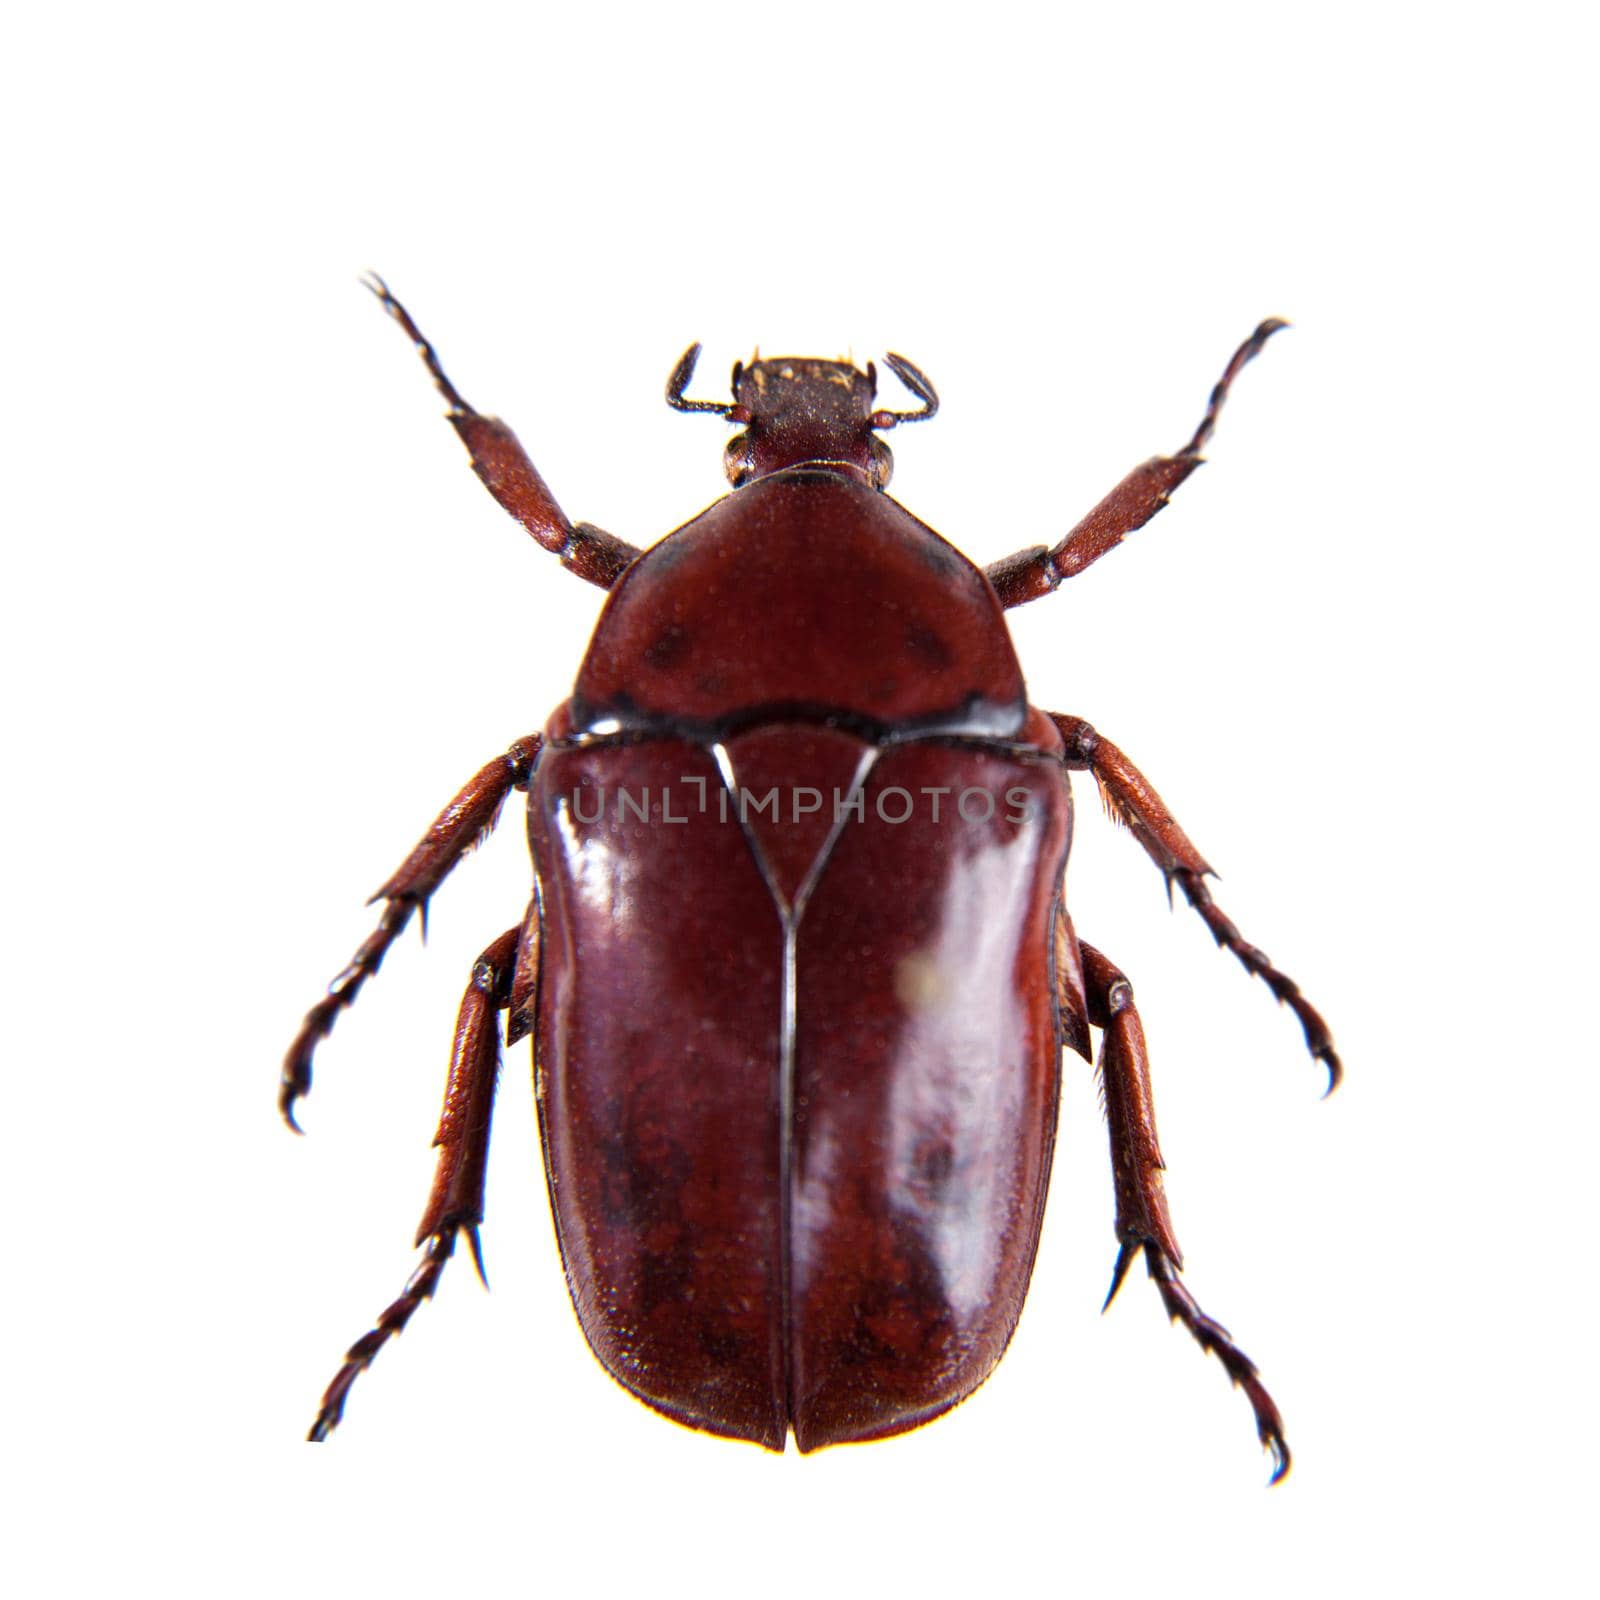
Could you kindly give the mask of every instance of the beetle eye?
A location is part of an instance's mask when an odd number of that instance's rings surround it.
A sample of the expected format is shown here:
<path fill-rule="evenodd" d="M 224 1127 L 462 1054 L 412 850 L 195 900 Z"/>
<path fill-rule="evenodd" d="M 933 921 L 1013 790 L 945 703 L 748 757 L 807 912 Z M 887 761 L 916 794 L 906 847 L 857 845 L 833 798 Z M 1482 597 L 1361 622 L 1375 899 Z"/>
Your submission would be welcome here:
<path fill-rule="evenodd" d="M 724 451 L 724 471 L 733 487 L 739 487 L 751 471 L 751 462 L 748 435 L 742 433 L 729 438 Z"/>

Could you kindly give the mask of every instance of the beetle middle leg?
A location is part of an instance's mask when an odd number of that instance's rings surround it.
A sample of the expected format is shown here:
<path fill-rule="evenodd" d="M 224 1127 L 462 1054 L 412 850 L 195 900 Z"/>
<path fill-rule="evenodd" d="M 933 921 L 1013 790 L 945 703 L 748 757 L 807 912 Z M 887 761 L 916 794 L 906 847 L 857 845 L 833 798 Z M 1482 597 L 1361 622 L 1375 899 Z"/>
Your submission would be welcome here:
<path fill-rule="evenodd" d="M 434 1143 L 439 1152 L 433 1186 L 415 1242 L 425 1248 L 424 1259 L 408 1281 L 401 1296 L 385 1309 L 372 1329 L 352 1346 L 325 1393 L 308 1438 L 317 1443 L 325 1440 L 340 1421 L 350 1388 L 387 1342 L 402 1331 L 422 1302 L 433 1295 L 460 1234 L 465 1233 L 481 1280 L 484 1276 L 479 1234 L 493 1101 L 500 1060 L 498 1013 L 531 988 L 531 977 L 521 969 L 537 963 L 536 944 L 524 937 L 524 925 L 506 930 L 476 961 L 458 1015 L 443 1109 Z M 536 931 L 538 912 L 535 902 L 527 914 Z"/>
<path fill-rule="evenodd" d="M 1289 324 L 1272 317 L 1262 322 L 1235 352 L 1210 395 L 1205 414 L 1190 441 L 1172 456 L 1156 456 L 1133 470 L 1051 549 L 1039 545 L 990 564 L 984 571 L 1007 610 L 1046 595 L 1116 547 L 1122 539 L 1148 522 L 1203 460 L 1201 452 L 1215 428 L 1217 417 L 1240 370 L 1257 355 L 1271 336 Z"/>
<path fill-rule="evenodd" d="M 482 416 L 466 401 L 446 375 L 430 342 L 381 278 L 372 273 L 362 280 L 414 343 L 438 389 L 449 405 L 447 417 L 468 450 L 473 468 L 498 503 L 527 530 L 542 547 L 557 556 L 565 567 L 584 579 L 607 590 L 640 553 L 635 546 L 589 523 L 571 524 L 512 430 L 498 418 Z"/>
<path fill-rule="evenodd" d="M 286 1055 L 281 1074 L 279 1108 L 287 1123 L 298 1131 L 294 1107 L 311 1087 L 313 1054 L 319 1042 L 330 1033 L 340 1012 L 352 1005 L 365 981 L 377 972 L 388 949 L 408 925 L 413 913 L 420 910 L 425 933 L 427 901 L 453 867 L 492 830 L 505 799 L 513 789 L 526 790 L 542 741 L 541 735 L 532 735 L 515 742 L 504 755 L 482 768 L 444 809 L 399 869 L 371 899 L 386 902 L 378 927 L 329 987 L 327 995 L 310 1009 Z"/>
<path fill-rule="evenodd" d="M 1216 1355 L 1234 1384 L 1243 1389 L 1254 1414 L 1259 1438 L 1274 1456 L 1274 1484 L 1289 1471 L 1290 1457 L 1279 1412 L 1253 1364 L 1222 1326 L 1205 1314 L 1178 1275 L 1183 1260 L 1173 1231 L 1165 1195 L 1145 1040 L 1131 986 L 1124 974 L 1097 949 L 1079 941 L 1090 1023 L 1103 1030 L 1100 1070 L 1109 1129 L 1116 1199 L 1116 1231 L 1120 1248 L 1105 1305 L 1109 1307 L 1136 1255 L 1142 1253 L 1170 1319 L 1181 1322 L 1205 1352 Z"/>
<path fill-rule="evenodd" d="M 1341 1081 L 1342 1067 L 1326 1022 L 1301 993 L 1295 981 L 1276 968 L 1261 950 L 1245 940 L 1236 925 L 1218 908 L 1203 879 L 1213 873 L 1148 780 L 1121 751 L 1082 718 L 1049 713 L 1065 742 L 1064 760 L 1069 769 L 1090 771 L 1112 816 L 1125 825 L 1166 877 L 1169 892 L 1174 881 L 1208 928 L 1219 946 L 1232 952 L 1249 973 L 1262 979 L 1276 998 L 1292 1010 L 1301 1024 L 1308 1050 L 1329 1072 L 1328 1093 Z"/>

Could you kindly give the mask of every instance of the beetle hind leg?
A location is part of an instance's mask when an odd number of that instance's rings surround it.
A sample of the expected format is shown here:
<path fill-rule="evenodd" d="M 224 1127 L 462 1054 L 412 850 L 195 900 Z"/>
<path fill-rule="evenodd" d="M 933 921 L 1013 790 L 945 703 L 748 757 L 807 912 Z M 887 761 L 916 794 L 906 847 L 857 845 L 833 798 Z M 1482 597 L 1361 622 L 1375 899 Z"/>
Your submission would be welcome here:
<path fill-rule="evenodd" d="M 1131 986 L 1121 971 L 1090 944 L 1080 943 L 1089 1021 L 1104 1032 L 1099 1068 L 1109 1129 L 1116 1199 L 1116 1231 L 1120 1247 L 1106 1306 L 1111 1303 L 1135 1258 L 1141 1253 L 1170 1318 L 1181 1323 L 1205 1352 L 1214 1355 L 1251 1404 L 1259 1437 L 1274 1459 L 1273 1484 L 1285 1477 L 1291 1460 L 1279 1413 L 1256 1368 L 1223 1327 L 1203 1311 L 1178 1274 L 1183 1260 L 1172 1227 L 1162 1180 L 1164 1165 L 1158 1143 L 1146 1045 Z"/>
<path fill-rule="evenodd" d="M 498 1013 L 508 1008 L 519 989 L 517 970 L 521 927 L 513 927 L 489 946 L 477 960 L 457 1018 L 449 1076 L 435 1145 L 439 1152 L 434 1182 L 416 1241 L 425 1254 L 399 1297 L 382 1312 L 372 1329 L 352 1346 L 325 1393 L 308 1437 L 312 1442 L 324 1442 L 339 1423 L 351 1386 L 389 1340 L 402 1331 L 420 1305 L 433 1296 L 459 1236 L 465 1235 L 481 1279 L 484 1273 L 478 1232 L 483 1213 L 484 1182 L 494 1094 L 500 1059 Z"/>

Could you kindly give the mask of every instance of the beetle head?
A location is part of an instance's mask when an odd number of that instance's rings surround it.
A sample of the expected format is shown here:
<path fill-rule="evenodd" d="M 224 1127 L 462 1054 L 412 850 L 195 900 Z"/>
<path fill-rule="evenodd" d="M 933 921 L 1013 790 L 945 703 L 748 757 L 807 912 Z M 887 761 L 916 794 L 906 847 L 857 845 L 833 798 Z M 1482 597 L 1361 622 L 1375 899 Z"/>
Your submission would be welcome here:
<path fill-rule="evenodd" d="M 717 412 L 744 429 L 726 444 L 724 468 L 734 488 L 789 467 L 810 466 L 853 472 L 880 490 L 888 484 L 893 466 L 891 451 L 876 434 L 901 422 L 924 420 L 935 414 L 939 401 L 931 383 L 911 362 L 891 353 L 884 360 L 922 405 L 906 413 L 874 408 L 877 369 L 870 362 L 864 373 L 849 362 L 804 358 L 756 359 L 733 366 L 731 402 L 694 401 L 684 396 L 701 349 L 692 345 L 674 369 L 667 388 L 668 403 L 678 410 Z"/>

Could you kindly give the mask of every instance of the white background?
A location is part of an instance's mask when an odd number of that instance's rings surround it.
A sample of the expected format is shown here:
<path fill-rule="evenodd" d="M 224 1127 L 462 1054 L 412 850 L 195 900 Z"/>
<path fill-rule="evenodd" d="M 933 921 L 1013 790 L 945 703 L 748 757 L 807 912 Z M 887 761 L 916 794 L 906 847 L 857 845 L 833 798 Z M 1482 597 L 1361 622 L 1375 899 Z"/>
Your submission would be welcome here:
<path fill-rule="evenodd" d="M 710 7 L 37 7 L 0 42 L 8 242 L 3 255 L 8 1111 L 4 1446 L 12 1592 L 604 1594 L 1199 1593 L 1579 1592 L 1592 1497 L 1593 703 L 1595 265 L 1591 23 L 1579 6 Z M 476 404 L 510 418 L 569 512 L 647 544 L 720 494 L 721 423 L 669 413 L 660 388 L 683 346 L 704 339 L 703 394 L 748 350 L 909 354 L 941 389 L 938 421 L 895 436 L 897 496 L 981 562 L 1057 536 L 1131 465 L 1186 438 L 1228 353 L 1264 314 L 1295 322 L 1243 376 L 1201 474 L 1130 544 L 1013 624 L 1037 702 L 1089 717 L 1145 768 L 1223 877 L 1218 899 L 1327 1011 L 1350 1073 L 1327 1104 L 1292 1021 L 1164 897 L 1155 871 L 1083 794 L 1070 885 L 1079 927 L 1135 978 L 1151 1041 L 1175 1218 L 1195 1291 L 1259 1361 L 1287 1416 L 1297 1467 L 1272 1493 L 1243 1400 L 1166 1320 L 1141 1272 L 1100 1319 L 1113 1250 L 1109 1173 L 1091 1074 L 1068 1058 L 1055 1183 L 1029 1308 L 1001 1369 L 970 1403 L 913 1436 L 800 1460 L 692 1435 L 636 1405 L 598 1370 L 574 1325 L 553 1248 L 522 1048 L 508 1062 L 490 1166 L 487 1297 L 462 1264 L 362 1383 L 327 1450 L 297 1443 L 333 1365 L 407 1275 L 454 1008 L 473 955 L 525 905 L 529 876 L 515 819 L 438 896 L 427 951 L 408 937 L 323 1053 L 301 1141 L 275 1121 L 276 1066 L 300 1015 L 372 923 L 362 904 L 458 784 L 563 698 L 600 602 L 502 515 L 474 481 L 411 352 L 355 279 L 370 266 L 391 278 Z"/>

